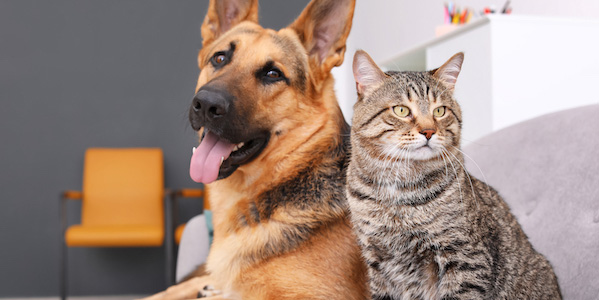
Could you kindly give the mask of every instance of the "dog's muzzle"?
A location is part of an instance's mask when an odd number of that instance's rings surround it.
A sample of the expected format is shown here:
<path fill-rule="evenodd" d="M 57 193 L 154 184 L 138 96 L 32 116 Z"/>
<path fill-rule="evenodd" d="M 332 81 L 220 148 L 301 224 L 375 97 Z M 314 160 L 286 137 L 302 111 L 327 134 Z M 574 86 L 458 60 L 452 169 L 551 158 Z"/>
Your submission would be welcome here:
<path fill-rule="evenodd" d="M 233 105 L 233 96 L 223 90 L 215 90 L 208 87 L 202 87 L 193 98 L 190 110 L 190 120 L 192 128 L 196 131 L 205 126 L 211 127 L 213 130 L 217 128 L 222 128 Z"/>
<path fill-rule="evenodd" d="M 190 175 L 195 182 L 209 183 L 215 180 L 225 178 L 232 174 L 238 167 L 251 161 L 260 154 L 267 144 L 270 136 L 269 131 L 260 126 L 255 120 L 251 118 L 253 112 L 249 109 L 236 109 L 235 105 L 241 105 L 236 97 L 230 94 L 227 90 L 209 85 L 206 85 L 200 89 L 194 97 L 189 113 L 189 117 L 192 128 L 197 131 L 204 128 L 203 135 L 199 146 L 193 153 L 190 168 Z"/>

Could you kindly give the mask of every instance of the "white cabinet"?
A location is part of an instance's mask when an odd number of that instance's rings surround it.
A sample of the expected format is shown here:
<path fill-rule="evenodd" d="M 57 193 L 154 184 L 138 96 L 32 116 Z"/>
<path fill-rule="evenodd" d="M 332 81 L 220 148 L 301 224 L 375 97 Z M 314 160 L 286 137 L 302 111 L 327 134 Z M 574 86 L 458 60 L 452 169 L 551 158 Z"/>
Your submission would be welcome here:
<path fill-rule="evenodd" d="M 490 15 L 458 28 L 452 32 L 396 56 L 379 64 L 386 70 L 429 70 L 439 67 L 454 54 L 461 51 L 465 53 L 465 59 L 462 70 L 457 82 L 455 96 L 463 109 L 463 141 L 464 145 L 486 134 L 524 120 L 544 114 L 578 106 L 599 103 L 599 20 L 577 20 L 507 15 Z M 585 126 L 582 119 L 580 126 Z"/>

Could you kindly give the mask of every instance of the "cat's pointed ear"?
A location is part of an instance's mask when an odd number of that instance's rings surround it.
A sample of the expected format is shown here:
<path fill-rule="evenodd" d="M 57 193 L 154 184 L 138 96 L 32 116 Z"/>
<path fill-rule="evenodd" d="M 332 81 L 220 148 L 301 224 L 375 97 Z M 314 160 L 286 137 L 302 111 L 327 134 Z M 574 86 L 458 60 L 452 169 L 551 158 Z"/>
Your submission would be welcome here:
<path fill-rule="evenodd" d="M 202 45 L 204 47 L 211 43 L 221 35 L 242 21 L 251 21 L 257 23 L 258 21 L 258 0 L 210 0 L 206 16 L 201 27 L 201 33 L 203 40 Z"/>
<path fill-rule="evenodd" d="M 384 80 L 387 76 L 376 64 L 373 60 L 366 52 L 362 50 L 357 50 L 354 56 L 352 68 L 358 94 L 363 96 L 364 94 L 369 92 L 383 83 Z"/>
<path fill-rule="evenodd" d="M 438 79 L 448 87 L 452 90 L 454 89 L 458 76 L 461 70 L 462 64 L 464 59 L 464 55 L 461 51 L 453 56 L 439 68 L 431 71 L 432 75 Z"/>

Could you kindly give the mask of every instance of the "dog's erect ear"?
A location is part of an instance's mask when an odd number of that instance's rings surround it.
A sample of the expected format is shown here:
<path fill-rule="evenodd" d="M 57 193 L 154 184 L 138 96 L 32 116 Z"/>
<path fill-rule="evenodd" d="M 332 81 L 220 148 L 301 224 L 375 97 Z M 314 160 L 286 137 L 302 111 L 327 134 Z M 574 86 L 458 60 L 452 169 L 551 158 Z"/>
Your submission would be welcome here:
<path fill-rule="evenodd" d="M 258 22 L 258 0 L 210 0 L 207 13 L 201 28 L 201 32 L 203 40 L 202 46 L 204 47 L 212 42 L 222 34 L 237 24 L 243 21 L 247 21 Z"/>
<path fill-rule="evenodd" d="M 357 50 L 354 56 L 352 68 L 358 94 L 362 96 L 371 91 L 375 88 L 382 84 L 384 80 L 387 76 L 376 64 L 373 60 L 366 52 L 362 50 Z M 359 97 L 360 99 L 363 97 Z"/>
<path fill-rule="evenodd" d="M 346 41 L 350 32 L 355 5 L 355 0 L 312 0 L 297 19 L 288 27 L 296 32 L 307 51 L 310 57 L 310 65 L 318 64 L 321 68 L 321 72 L 327 73 L 334 67 L 342 64 L 346 47 Z"/>

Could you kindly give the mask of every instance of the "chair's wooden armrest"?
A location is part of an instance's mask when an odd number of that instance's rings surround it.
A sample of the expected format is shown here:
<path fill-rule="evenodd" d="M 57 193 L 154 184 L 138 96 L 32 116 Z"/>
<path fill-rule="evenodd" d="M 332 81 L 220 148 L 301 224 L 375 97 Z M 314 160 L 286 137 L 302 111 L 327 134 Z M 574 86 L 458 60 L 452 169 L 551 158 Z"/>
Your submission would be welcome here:
<path fill-rule="evenodd" d="M 176 190 L 174 191 L 174 195 L 178 197 L 192 198 L 196 198 L 203 197 L 204 195 L 204 190 L 202 189 L 194 189 L 188 188 L 190 189 L 182 189 Z"/>
<path fill-rule="evenodd" d="M 82 192 L 80 191 L 70 190 L 66 190 L 61 193 L 60 204 L 60 213 L 61 227 L 61 231 L 64 238 L 64 234 L 67 228 L 67 204 L 68 200 L 81 200 L 82 198 Z"/>
<path fill-rule="evenodd" d="M 74 200 L 78 200 L 82 199 L 82 192 L 80 191 L 71 190 L 67 190 L 62 193 L 62 198 L 65 199 Z"/>
<path fill-rule="evenodd" d="M 171 193 L 172 197 L 172 199 L 175 203 L 177 198 L 204 198 L 204 201 L 203 206 L 204 204 L 203 210 L 209 210 L 210 208 L 209 202 L 206 199 L 207 195 L 205 190 L 203 189 L 185 188 L 181 189 L 175 190 Z"/>

